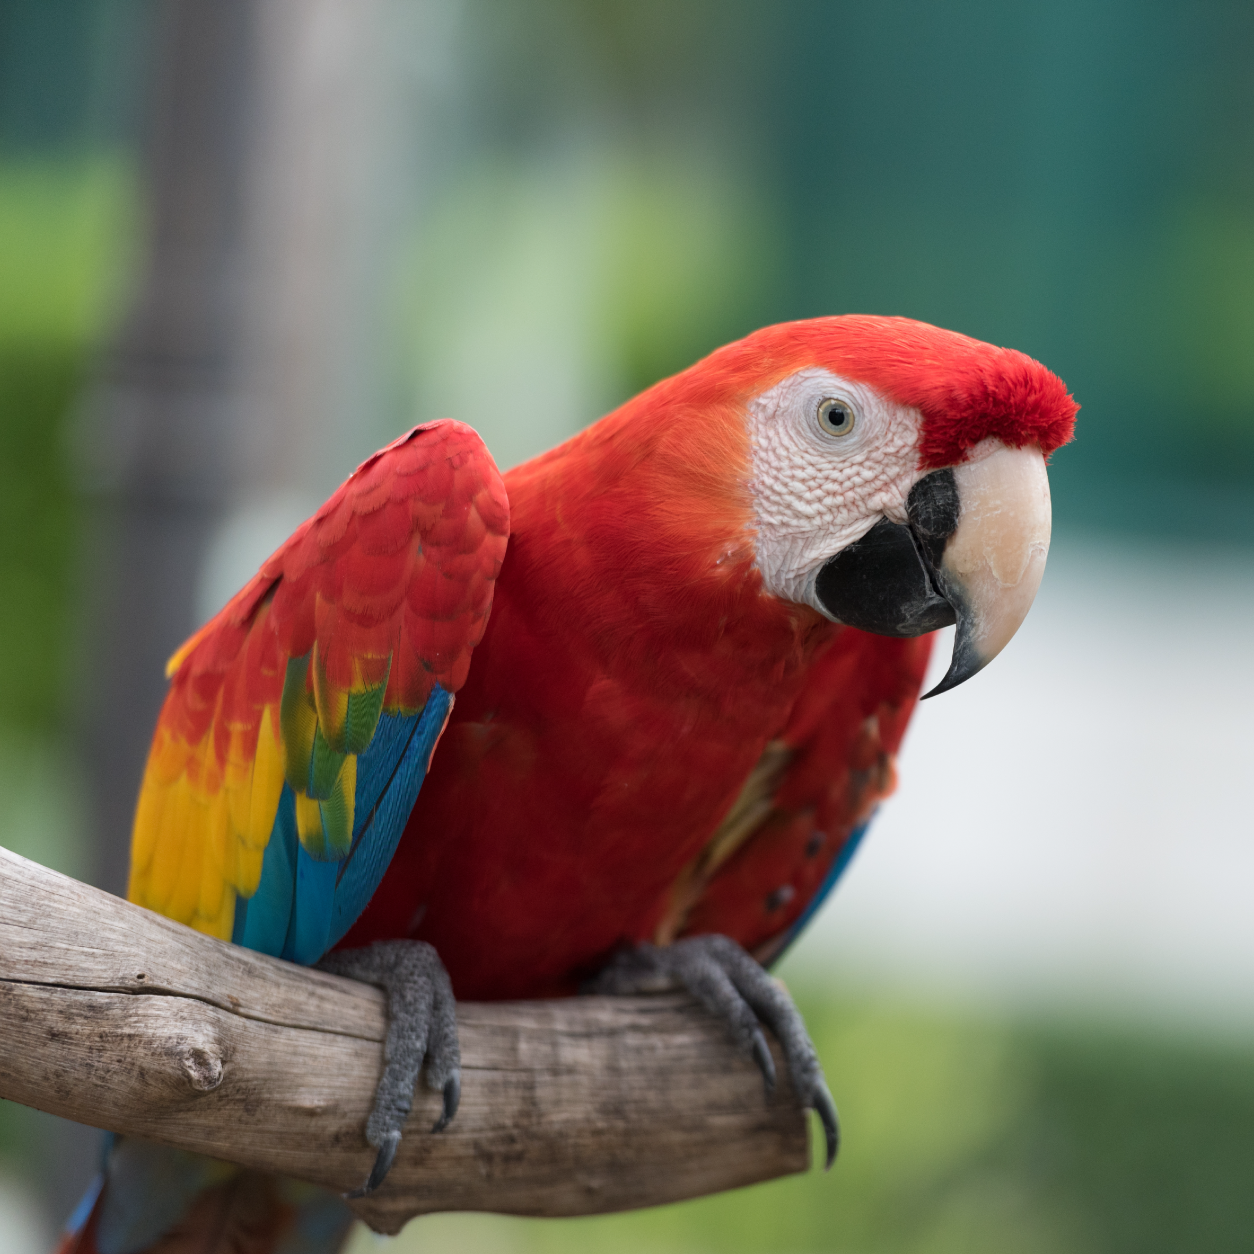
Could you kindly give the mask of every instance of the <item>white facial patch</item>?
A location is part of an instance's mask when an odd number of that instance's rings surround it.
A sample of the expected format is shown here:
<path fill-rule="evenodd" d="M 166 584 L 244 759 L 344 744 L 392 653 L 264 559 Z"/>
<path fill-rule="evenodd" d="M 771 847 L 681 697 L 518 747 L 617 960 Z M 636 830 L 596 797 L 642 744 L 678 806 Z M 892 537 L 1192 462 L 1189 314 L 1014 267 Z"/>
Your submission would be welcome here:
<path fill-rule="evenodd" d="M 891 402 L 867 385 L 847 380 L 821 368 L 807 368 L 786 378 L 746 406 L 752 461 L 751 491 L 755 505 L 757 565 L 767 591 L 787 600 L 809 605 L 830 618 L 814 593 L 818 570 L 836 554 L 866 534 L 882 516 L 899 523 L 906 522 L 906 498 L 917 477 L 917 447 L 922 418 L 918 410 Z M 820 408 L 826 399 L 847 406 L 854 416 L 853 428 L 845 435 L 831 434 L 820 421 Z"/>

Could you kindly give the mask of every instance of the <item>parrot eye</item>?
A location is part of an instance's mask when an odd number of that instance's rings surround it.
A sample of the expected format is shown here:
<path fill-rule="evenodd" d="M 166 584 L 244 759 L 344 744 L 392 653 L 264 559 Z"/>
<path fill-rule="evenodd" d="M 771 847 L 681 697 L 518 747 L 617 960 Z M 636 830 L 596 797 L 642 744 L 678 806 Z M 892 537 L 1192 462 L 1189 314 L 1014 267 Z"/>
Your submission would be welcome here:
<path fill-rule="evenodd" d="M 822 400 L 818 408 L 818 422 L 821 429 L 827 434 L 835 436 L 846 436 L 853 431 L 855 424 L 855 416 L 851 408 L 846 402 L 832 398 Z"/>

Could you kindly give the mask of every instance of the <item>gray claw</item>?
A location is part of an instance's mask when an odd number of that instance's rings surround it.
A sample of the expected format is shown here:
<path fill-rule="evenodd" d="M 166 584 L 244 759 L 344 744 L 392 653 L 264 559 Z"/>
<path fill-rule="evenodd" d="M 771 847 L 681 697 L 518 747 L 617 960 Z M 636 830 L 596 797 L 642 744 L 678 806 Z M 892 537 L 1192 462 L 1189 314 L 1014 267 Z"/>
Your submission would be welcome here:
<path fill-rule="evenodd" d="M 460 1061 L 454 1000 L 449 978 L 435 950 L 425 942 L 398 940 L 375 943 L 362 949 L 331 952 L 317 965 L 325 970 L 376 985 L 387 994 L 388 1024 L 384 1048 L 384 1068 L 365 1129 L 367 1141 L 380 1151 L 366 1184 L 347 1196 L 360 1197 L 370 1194 L 383 1182 L 395 1159 L 405 1120 L 411 1112 L 414 1088 L 424 1067 L 428 1086 L 443 1093 L 442 1113 L 431 1131 L 441 1132 L 457 1112 L 460 1096 Z"/>
<path fill-rule="evenodd" d="M 830 1170 L 838 1153 L 840 1142 L 840 1133 L 838 1116 L 836 1106 L 829 1090 L 823 1081 L 819 1079 L 812 1094 L 813 1107 L 823 1124 L 826 1146 L 825 1170 Z"/>
<path fill-rule="evenodd" d="M 460 1099 L 460 1071 L 456 1070 L 445 1084 L 443 1090 L 443 1107 L 441 1115 L 431 1129 L 432 1133 L 438 1133 L 444 1130 L 456 1114 Z"/>
<path fill-rule="evenodd" d="M 362 1186 L 347 1193 L 345 1197 L 351 1199 L 361 1198 L 370 1195 L 382 1184 L 393 1164 L 401 1138 L 400 1131 L 386 1133 L 368 1179 Z"/>
<path fill-rule="evenodd" d="M 766 1092 L 768 1096 L 774 1091 L 777 1079 L 774 1062 L 761 1027 L 754 1029 L 752 1040 L 752 1055 L 763 1076 Z"/>
<path fill-rule="evenodd" d="M 670 986 L 684 988 L 727 1026 L 736 1045 L 753 1059 L 763 1075 L 768 1098 L 776 1083 L 776 1068 L 763 1031 L 763 1024 L 770 1029 L 780 1043 L 795 1093 L 805 1108 L 816 1110 L 825 1130 L 826 1166 L 830 1169 L 839 1148 L 839 1126 L 835 1105 L 823 1078 L 821 1066 L 801 1015 L 785 990 L 740 946 L 726 936 L 714 934 L 683 939 L 661 948 L 646 943 L 620 953 L 583 991 L 620 995 L 655 992 Z"/>

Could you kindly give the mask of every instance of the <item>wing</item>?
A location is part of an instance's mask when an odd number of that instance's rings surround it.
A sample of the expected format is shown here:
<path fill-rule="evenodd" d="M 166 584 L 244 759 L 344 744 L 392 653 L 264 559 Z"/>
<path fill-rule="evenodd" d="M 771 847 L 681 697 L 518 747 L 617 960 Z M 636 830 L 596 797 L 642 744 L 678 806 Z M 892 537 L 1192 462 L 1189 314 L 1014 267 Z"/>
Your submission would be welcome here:
<path fill-rule="evenodd" d="M 172 682 L 155 733 L 141 788 L 133 833 L 129 899 L 210 934 L 303 963 L 314 962 L 343 935 L 371 897 L 392 856 L 485 623 L 508 536 L 508 501 L 497 467 L 476 432 L 460 423 L 441 421 L 416 428 L 364 462 L 317 513 L 294 533 L 241 592 L 170 660 Z"/>
<path fill-rule="evenodd" d="M 847 865 L 877 806 L 896 787 L 895 756 L 922 685 L 933 638 L 893 639 L 846 628 L 815 663 L 809 683 L 780 737 L 771 741 L 736 802 L 711 839 L 673 887 L 671 905 L 655 939 L 662 944 L 682 935 L 717 932 L 732 936 L 765 963 L 777 958 L 814 913 Z"/>

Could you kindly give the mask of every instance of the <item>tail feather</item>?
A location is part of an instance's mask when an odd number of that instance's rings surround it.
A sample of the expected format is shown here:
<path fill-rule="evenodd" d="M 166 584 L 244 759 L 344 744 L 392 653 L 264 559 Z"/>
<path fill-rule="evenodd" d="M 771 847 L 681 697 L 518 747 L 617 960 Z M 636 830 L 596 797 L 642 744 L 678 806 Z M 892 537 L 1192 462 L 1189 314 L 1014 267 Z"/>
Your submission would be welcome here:
<path fill-rule="evenodd" d="M 87 1236 L 86 1231 L 92 1224 L 99 1202 L 104 1183 L 103 1169 L 92 1183 L 66 1222 L 61 1241 L 57 1247 L 56 1254 L 95 1254 L 94 1239 Z"/>
<path fill-rule="evenodd" d="M 104 1179 L 103 1174 L 96 1178 L 68 1220 L 55 1254 L 99 1254 L 94 1235 L 98 1225 Z"/>
<path fill-rule="evenodd" d="M 282 1238 L 294 1224 L 294 1209 L 279 1200 L 276 1180 L 241 1171 L 233 1180 L 201 1192 L 182 1218 L 146 1249 L 145 1254 L 275 1254 Z"/>
<path fill-rule="evenodd" d="M 118 1143 L 102 1178 L 95 1183 L 71 1218 L 56 1254 L 338 1254 L 348 1236 L 354 1217 L 339 1197 L 317 1187 L 233 1167 L 212 1160 L 129 1140 Z"/>

